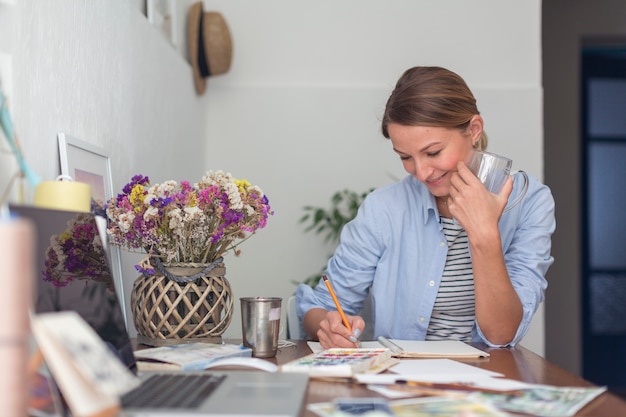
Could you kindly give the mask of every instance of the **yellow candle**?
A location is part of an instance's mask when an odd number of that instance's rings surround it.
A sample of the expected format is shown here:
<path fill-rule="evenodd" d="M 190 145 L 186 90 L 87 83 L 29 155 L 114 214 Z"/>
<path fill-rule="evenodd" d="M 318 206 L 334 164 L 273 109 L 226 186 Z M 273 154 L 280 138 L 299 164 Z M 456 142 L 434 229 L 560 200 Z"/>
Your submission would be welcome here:
<path fill-rule="evenodd" d="M 91 189 L 88 184 L 74 181 L 46 181 L 38 184 L 35 189 L 34 198 L 34 206 L 60 210 L 84 212 L 89 212 L 91 209 Z"/>

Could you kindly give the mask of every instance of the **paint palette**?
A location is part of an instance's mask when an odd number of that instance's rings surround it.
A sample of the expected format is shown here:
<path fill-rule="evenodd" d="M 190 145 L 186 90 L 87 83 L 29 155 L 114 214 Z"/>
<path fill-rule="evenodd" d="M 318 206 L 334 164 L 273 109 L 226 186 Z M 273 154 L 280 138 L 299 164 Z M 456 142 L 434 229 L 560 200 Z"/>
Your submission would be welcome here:
<path fill-rule="evenodd" d="M 381 366 L 391 360 L 391 350 L 384 348 L 369 349 L 363 348 L 354 348 L 350 349 L 342 348 L 332 348 L 309 355 L 287 363 L 281 366 L 281 371 L 286 372 L 306 372 L 312 377 L 350 377 L 360 373 L 367 373 L 377 369 L 385 369 Z"/>

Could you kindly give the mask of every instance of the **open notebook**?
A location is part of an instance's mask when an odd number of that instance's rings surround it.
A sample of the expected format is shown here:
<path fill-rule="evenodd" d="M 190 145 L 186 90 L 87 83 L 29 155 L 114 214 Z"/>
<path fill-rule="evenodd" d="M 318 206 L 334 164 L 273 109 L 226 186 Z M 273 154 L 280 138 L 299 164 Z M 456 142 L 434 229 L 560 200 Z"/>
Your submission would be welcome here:
<path fill-rule="evenodd" d="M 111 349 L 125 367 L 136 373 L 136 361 L 123 318 L 107 255 L 103 248 L 95 216 L 88 213 L 70 212 L 23 206 L 10 206 L 11 214 L 32 220 L 37 234 L 36 263 L 36 286 L 35 314 L 75 310 Z M 122 416 L 170 416 L 174 415 L 197 416 L 273 416 L 296 417 L 301 411 L 308 384 L 308 376 L 303 374 L 293 374 L 241 371 L 213 371 L 201 372 L 143 373 L 139 376 L 143 381 L 140 387 L 121 398 Z M 211 391 L 203 390 L 196 399 L 180 393 L 185 389 L 205 386 L 212 386 Z M 163 391 L 157 390 L 143 397 L 138 393 L 157 388 L 154 381 L 160 379 L 167 379 L 162 385 Z M 193 378 L 192 382 L 185 382 L 185 378 Z"/>
<path fill-rule="evenodd" d="M 409 340 L 387 339 L 393 346 L 388 346 L 384 342 L 374 341 L 363 341 L 359 344 L 361 348 L 380 348 L 381 346 L 390 348 L 393 357 L 402 358 L 445 358 L 456 359 L 469 358 L 485 358 L 489 357 L 489 353 L 481 350 L 461 341 L 448 340 L 442 341 L 425 341 Z M 308 342 L 310 348 L 315 352 L 323 350 L 318 342 Z"/>

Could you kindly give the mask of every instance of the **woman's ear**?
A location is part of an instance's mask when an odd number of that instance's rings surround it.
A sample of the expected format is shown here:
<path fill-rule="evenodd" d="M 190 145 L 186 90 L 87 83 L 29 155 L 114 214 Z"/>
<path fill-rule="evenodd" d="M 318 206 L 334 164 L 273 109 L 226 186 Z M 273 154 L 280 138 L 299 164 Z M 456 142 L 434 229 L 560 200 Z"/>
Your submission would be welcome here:
<path fill-rule="evenodd" d="M 483 118 L 479 115 L 474 115 L 470 120 L 468 127 L 469 132 L 472 140 L 472 144 L 476 145 L 480 139 L 481 135 L 483 131 Z"/>

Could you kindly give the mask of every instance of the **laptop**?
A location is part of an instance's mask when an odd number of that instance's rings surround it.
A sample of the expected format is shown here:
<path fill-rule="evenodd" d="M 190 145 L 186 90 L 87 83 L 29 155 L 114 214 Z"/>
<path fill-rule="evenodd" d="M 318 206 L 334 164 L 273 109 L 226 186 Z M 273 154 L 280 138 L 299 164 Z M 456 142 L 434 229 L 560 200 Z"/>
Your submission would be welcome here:
<path fill-rule="evenodd" d="M 71 310 L 76 311 L 98 334 L 130 371 L 138 374 L 136 361 L 125 324 L 110 266 L 109 257 L 103 246 L 96 216 L 92 214 L 47 209 L 36 207 L 12 205 L 8 208 L 12 215 L 33 220 L 37 236 L 35 252 L 36 259 L 35 313 L 41 313 Z M 121 398 L 122 416 L 243 416 L 271 416 L 296 417 L 301 413 L 308 385 L 308 374 L 250 371 L 214 371 L 200 372 L 143 372 L 138 376 L 142 378 L 141 386 Z M 182 389 L 197 388 L 196 398 L 189 394 L 181 394 Z M 174 390 L 168 393 L 161 390 Z"/>

